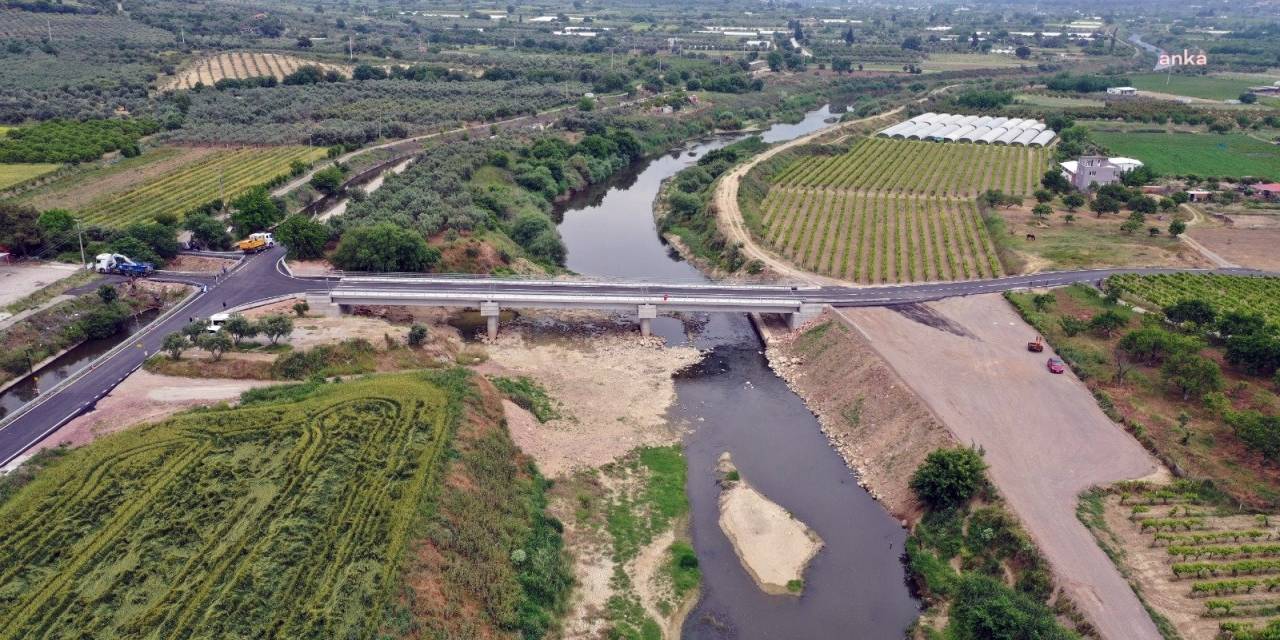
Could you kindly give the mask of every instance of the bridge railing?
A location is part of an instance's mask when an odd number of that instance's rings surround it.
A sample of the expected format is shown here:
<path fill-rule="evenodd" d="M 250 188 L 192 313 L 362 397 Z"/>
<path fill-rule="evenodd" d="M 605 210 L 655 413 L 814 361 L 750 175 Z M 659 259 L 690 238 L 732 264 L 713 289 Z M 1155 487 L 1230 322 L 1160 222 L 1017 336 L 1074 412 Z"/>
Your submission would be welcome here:
<path fill-rule="evenodd" d="M 820 288 L 809 283 L 759 284 L 714 282 L 699 278 L 652 280 L 590 276 L 559 276 L 508 274 L 496 275 L 486 274 L 398 272 L 369 272 L 339 271 L 332 273 L 331 277 L 350 282 L 394 282 L 417 281 L 421 282 L 442 281 L 460 283 L 468 282 L 526 284 L 533 285 L 562 285 L 585 284 L 662 287 L 669 286 L 688 288 L 703 288 L 788 291 L 803 290 L 816 290 Z"/>

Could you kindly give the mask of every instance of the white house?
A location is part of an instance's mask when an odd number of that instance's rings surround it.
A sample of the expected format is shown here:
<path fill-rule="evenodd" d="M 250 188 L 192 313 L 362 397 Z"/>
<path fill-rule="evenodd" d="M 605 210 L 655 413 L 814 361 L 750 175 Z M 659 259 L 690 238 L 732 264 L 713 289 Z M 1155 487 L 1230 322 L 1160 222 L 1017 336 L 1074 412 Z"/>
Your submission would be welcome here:
<path fill-rule="evenodd" d="M 1136 95 L 1138 90 L 1136 88 L 1128 86 L 1121 87 L 1111 87 L 1106 90 L 1109 95 L 1114 95 L 1129 96 Z"/>

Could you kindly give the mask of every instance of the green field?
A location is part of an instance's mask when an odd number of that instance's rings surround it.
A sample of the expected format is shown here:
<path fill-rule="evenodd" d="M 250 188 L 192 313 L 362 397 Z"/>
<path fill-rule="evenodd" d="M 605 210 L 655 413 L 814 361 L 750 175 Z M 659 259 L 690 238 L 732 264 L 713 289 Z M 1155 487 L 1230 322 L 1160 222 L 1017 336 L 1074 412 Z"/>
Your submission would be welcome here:
<path fill-rule="evenodd" d="M 0 191 L 30 179 L 53 172 L 63 165 L 57 164 L 0 164 Z"/>
<path fill-rule="evenodd" d="M 775 251 L 807 270 L 857 282 L 876 283 L 967 279 L 997 276 L 1003 274 L 990 238 L 979 216 L 975 199 L 986 190 L 1000 190 L 1011 194 L 1030 195 L 1048 164 L 1049 151 L 1041 148 L 907 141 L 872 138 L 858 141 L 848 152 L 837 155 L 813 155 L 793 162 L 774 177 L 761 206 L 760 236 Z"/>
<path fill-rule="evenodd" d="M 438 483 L 451 432 L 470 384 L 459 372 L 381 376 L 312 388 L 296 399 L 187 413 L 161 423 L 132 429 L 66 453 L 0 506 L 0 639 L 165 637 L 244 638 L 271 636 L 285 638 L 377 638 L 401 584 L 400 567 L 416 516 Z"/>
<path fill-rule="evenodd" d="M 221 197 L 229 200 L 250 187 L 264 183 L 278 176 L 287 175 L 294 159 L 308 164 L 325 156 L 326 149 L 300 146 L 232 149 L 209 155 L 199 161 L 168 172 L 133 188 L 95 200 L 82 209 L 84 222 L 105 226 L 121 226 L 141 220 L 150 220 L 156 213 L 166 212 L 178 215 Z"/>
<path fill-rule="evenodd" d="M 1280 323 L 1280 278 L 1258 278 L 1209 274 L 1166 274 L 1148 276 L 1126 275 L 1113 276 L 1109 281 L 1123 287 L 1126 292 L 1156 307 L 1164 307 L 1183 300 L 1196 299 L 1208 301 L 1220 312 L 1234 311 L 1261 314 L 1271 323 Z"/>
<path fill-rule="evenodd" d="M 1111 154 L 1139 159 L 1158 172 L 1167 175 L 1189 175 L 1227 177 L 1251 176 L 1273 180 L 1280 179 L 1280 146 L 1270 144 L 1242 134 L 1174 133 L 1126 133 L 1103 131 L 1093 131 L 1092 136 L 1097 142 L 1109 149 Z"/>
<path fill-rule="evenodd" d="M 1129 76 L 1129 84 L 1141 90 L 1214 100 L 1236 99 L 1250 87 L 1261 84 L 1258 80 L 1234 77 L 1150 73 Z"/>

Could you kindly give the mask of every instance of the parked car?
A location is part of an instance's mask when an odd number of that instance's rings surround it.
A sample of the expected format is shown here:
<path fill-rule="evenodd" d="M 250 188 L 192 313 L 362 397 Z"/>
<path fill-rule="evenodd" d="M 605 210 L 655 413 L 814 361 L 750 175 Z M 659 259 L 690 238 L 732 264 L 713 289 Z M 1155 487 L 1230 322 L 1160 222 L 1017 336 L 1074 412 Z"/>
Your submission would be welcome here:
<path fill-rule="evenodd" d="M 1050 357 L 1047 362 L 1047 367 L 1050 372 L 1056 374 L 1061 374 L 1065 372 L 1066 368 L 1065 363 L 1061 358 L 1055 357 Z"/>

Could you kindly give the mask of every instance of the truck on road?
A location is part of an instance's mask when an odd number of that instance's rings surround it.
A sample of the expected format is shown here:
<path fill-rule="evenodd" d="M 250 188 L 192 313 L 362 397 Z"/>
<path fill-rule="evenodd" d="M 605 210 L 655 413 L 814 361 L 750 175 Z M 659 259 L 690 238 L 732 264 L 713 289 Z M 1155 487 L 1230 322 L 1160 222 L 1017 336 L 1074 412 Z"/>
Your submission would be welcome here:
<path fill-rule="evenodd" d="M 133 277 L 144 277 L 150 274 L 154 269 L 153 264 L 146 262 L 136 262 L 123 254 L 113 253 L 104 253 L 96 256 L 93 268 L 100 273 L 118 274 Z"/>
<path fill-rule="evenodd" d="M 262 232 L 250 234 L 248 238 L 242 240 L 237 243 L 237 248 L 241 251 L 247 254 L 254 254 L 265 250 L 275 246 L 275 242 L 271 233 Z"/>

